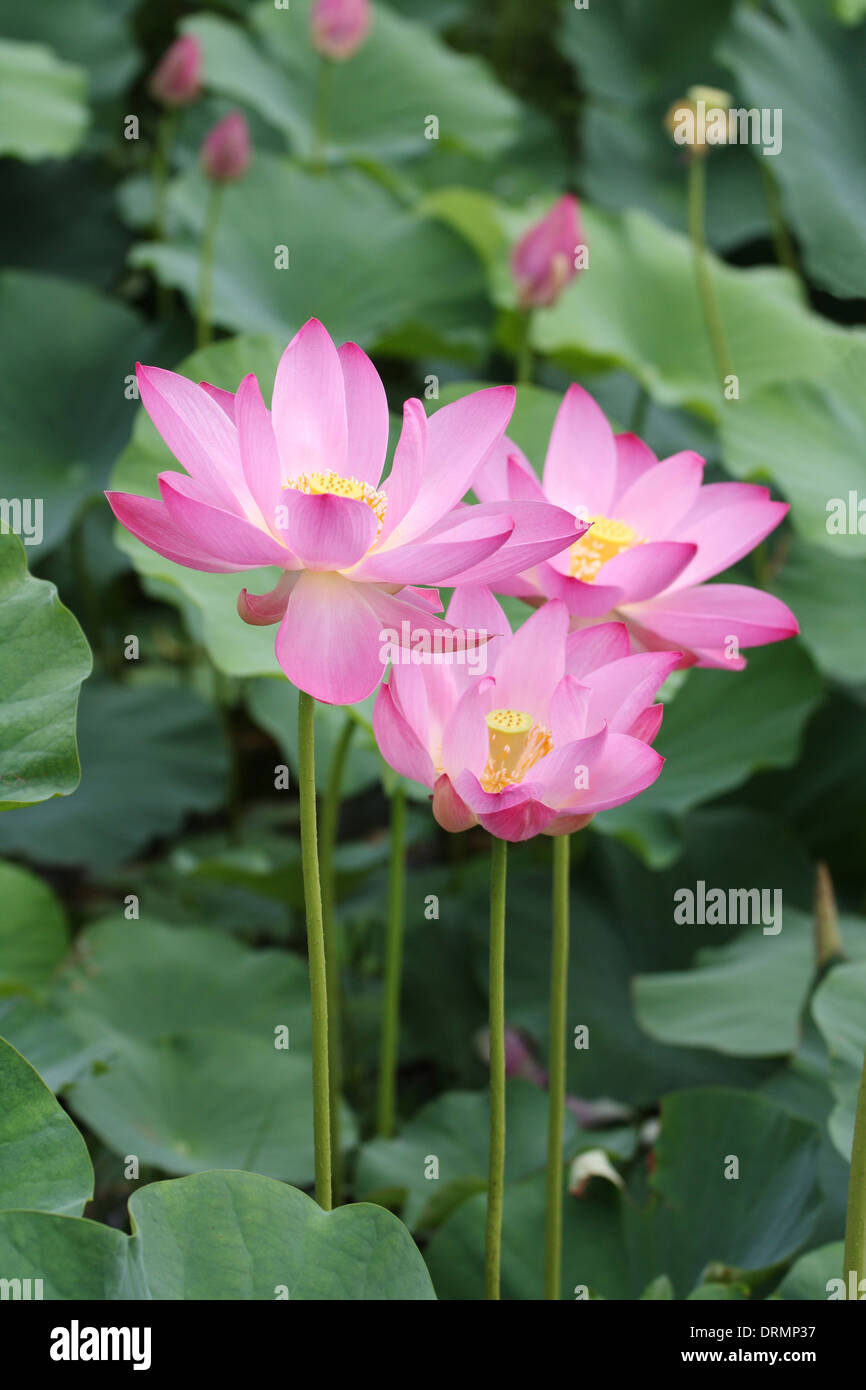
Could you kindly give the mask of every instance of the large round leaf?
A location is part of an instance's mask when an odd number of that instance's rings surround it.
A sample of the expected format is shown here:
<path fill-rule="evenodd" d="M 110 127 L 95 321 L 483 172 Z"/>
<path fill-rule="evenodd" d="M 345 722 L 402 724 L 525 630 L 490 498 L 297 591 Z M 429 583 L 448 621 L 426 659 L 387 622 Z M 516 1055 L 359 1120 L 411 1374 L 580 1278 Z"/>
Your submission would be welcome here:
<path fill-rule="evenodd" d="M 513 140 L 520 117 L 519 105 L 477 58 L 453 52 L 430 29 L 429 22 L 419 23 L 403 18 L 384 5 L 374 4 L 374 32 L 349 63 L 341 64 L 329 75 L 328 140 L 342 152 L 388 159 L 410 156 L 434 161 L 441 150 L 458 148 L 489 159 Z M 203 43 L 209 86 L 233 99 L 246 102 L 286 135 L 296 151 L 306 156 L 311 151 L 321 60 L 309 41 L 309 12 L 313 0 L 294 0 L 289 9 L 276 9 L 271 2 L 255 5 L 251 22 L 264 47 L 257 45 L 238 27 L 210 15 L 195 16 L 183 25 Z M 439 122 L 437 139 L 425 135 L 431 115 Z"/>
<path fill-rule="evenodd" d="M 3 39 L 0 43 L 0 83 L 3 89 L 3 101 L 0 105 L 0 154 L 17 156 L 29 160 L 64 157 L 72 152 L 81 142 L 88 122 L 85 75 L 81 69 L 60 61 L 51 50 L 40 45 L 13 42 Z"/>
<path fill-rule="evenodd" d="M 445 227 L 404 208 L 382 185 L 352 167 L 324 176 L 305 170 L 291 160 L 259 153 L 245 178 L 226 188 L 217 235 L 213 284 L 213 319 L 220 325 L 241 332 L 276 333 L 285 343 L 310 316 L 320 317 L 335 340 L 354 339 L 365 345 L 418 323 L 425 325 L 420 342 L 448 340 L 470 346 L 479 344 L 481 329 L 467 326 L 481 323 L 484 314 L 481 269 L 463 242 Z M 200 291 L 199 251 L 208 200 L 203 174 L 193 170 L 176 180 L 170 196 L 176 230 L 166 244 L 144 243 L 132 250 L 133 263 L 151 268 L 161 281 L 182 290 L 192 304 Z"/>
<path fill-rule="evenodd" d="M 812 1013 L 828 1047 L 831 1060 L 831 1078 L 836 1104 L 829 1121 L 830 1136 L 844 1159 L 850 1157 L 858 1095 L 866 1051 L 866 962 L 859 961 L 855 963 L 835 966 L 820 985 L 812 1001 Z"/>
<path fill-rule="evenodd" d="M 80 1214 L 93 1192 L 93 1172 L 86 1144 L 70 1119 L 32 1066 L 11 1046 L 0 1038 L 0 1092 L 4 1104 L 0 1116 L 0 1209 L 26 1208 L 59 1213 Z M 12 1262 L 1 1266 L 12 1275 L 16 1267 Z"/>
<path fill-rule="evenodd" d="M 29 576 L 24 548 L 17 536 L 0 532 L 0 646 L 4 656 L 0 672 L 0 811 L 72 793 L 80 778 L 75 729 L 79 690 L 91 669 L 91 652 L 76 619 L 60 602 L 53 584 Z"/>
<path fill-rule="evenodd" d="M 0 918 L 0 994 L 37 991 L 48 982 L 68 949 L 69 937 L 64 909 L 52 890 L 40 879 L 23 868 L 10 863 L 0 862 L 0 900 L 3 904 L 3 914 Z"/>
<path fill-rule="evenodd" d="M 193 691 L 147 685 L 114 686 L 101 680 L 90 685 L 81 703 L 79 729 L 83 780 L 73 803 L 57 799 L 32 809 L 24 816 L 5 817 L 0 828 L 0 850 L 22 852 L 41 863 L 94 864 L 103 870 L 126 861 L 153 838 L 173 834 L 190 812 L 213 810 L 221 804 L 226 785 L 227 759 L 224 729 L 214 709 Z"/>
<path fill-rule="evenodd" d="M 0 1213 L 0 1268 L 20 1271 L 18 1277 L 42 1278 L 45 1299 L 233 1301 L 244 1300 L 406 1301 L 436 1299 L 421 1256 L 399 1219 L 379 1206 L 357 1204 L 325 1212 L 302 1191 L 255 1175 L 225 1170 L 151 1185 L 136 1192 L 129 1201 L 132 1237 L 89 1221 L 51 1217 L 35 1212 Z"/>

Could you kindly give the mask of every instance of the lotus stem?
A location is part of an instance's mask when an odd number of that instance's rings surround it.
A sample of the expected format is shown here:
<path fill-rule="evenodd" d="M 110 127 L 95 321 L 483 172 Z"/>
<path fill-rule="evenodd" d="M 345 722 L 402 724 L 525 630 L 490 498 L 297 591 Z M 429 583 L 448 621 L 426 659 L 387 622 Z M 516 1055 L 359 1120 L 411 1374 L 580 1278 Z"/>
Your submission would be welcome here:
<path fill-rule="evenodd" d="M 706 161 L 700 157 L 692 157 L 688 167 L 688 221 L 693 250 L 698 291 L 702 304 L 716 371 L 722 389 L 731 372 L 727 341 L 710 271 L 705 237 Z"/>
<path fill-rule="evenodd" d="M 494 837 L 491 843 L 490 937 L 489 948 L 489 1042 L 490 1131 L 485 1248 L 485 1294 L 487 1300 L 500 1300 L 501 1243 L 504 1188 L 506 1123 L 505 1102 L 506 1069 L 505 1050 L 505 933 L 507 842 Z"/>
<path fill-rule="evenodd" d="M 859 1298 L 860 1281 L 866 1278 L 866 1059 L 864 1059 L 856 1109 L 848 1193 L 844 1253 L 843 1277 L 849 1297 Z"/>
<path fill-rule="evenodd" d="M 569 886 L 570 836 L 562 835 L 553 838 L 553 924 L 550 985 L 548 1110 L 545 1257 L 545 1299 L 560 1300 L 562 1250 L 563 1182 L 562 1146 L 563 1142 L 566 1066 L 567 994 L 569 940 Z"/>
<path fill-rule="evenodd" d="M 342 1198 L 342 1155 L 340 1143 L 340 1098 L 342 1087 L 342 1008 L 340 973 L 340 952 L 335 907 L 336 900 L 334 859 L 340 810 L 342 780 L 349 749 L 356 725 L 355 719 L 348 713 L 330 763 L 327 789 L 321 816 L 320 861 L 328 1010 L 329 1086 L 329 1105 L 332 1158 L 332 1199 L 334 1207 L 340 1205 Z"/>
<path fill-rule="evenodd" d="M 303 691 L 299 691 L 298 745 L 301 846 L 311 995 L 313 1107 L 315 1163 L 315 1197 L 323 1209 L 330 1210 L 332 1205 L 331 1149 L 329 1083 L 327 974 L 317 840 L 314 736 L 314 699 Z"/>

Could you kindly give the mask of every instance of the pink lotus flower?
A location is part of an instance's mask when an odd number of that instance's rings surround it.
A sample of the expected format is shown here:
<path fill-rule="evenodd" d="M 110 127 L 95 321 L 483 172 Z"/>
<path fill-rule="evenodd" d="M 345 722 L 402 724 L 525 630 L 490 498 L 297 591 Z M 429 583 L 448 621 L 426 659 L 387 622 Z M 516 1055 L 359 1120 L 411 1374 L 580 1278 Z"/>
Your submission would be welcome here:
<path fill-rule="evenodd" d="M 188 105 L 200 95 L 203 58 L 200 42 L 192 36 L 186 35 L 178 38 L 165 53 L 152 74 L 149 83 L 150 94 L 164 105 L 172 107 Z"/>
<path fill-rule="evenodd" d="M 591 521 L 591 528 L 566 550 L 497 589 L 535 604 L 552 597 L 564 601 L 577 625 L 613 618 L 626 622 L 637 650 L 683 649 L 682 665 L 741 669 L 746 663 L 739 649 L 782 640 L 799 632 L 796 618 L 780 600 L 761 590 L 738 584 L 705 582 L 749 553 L 785 517 L 788 505 L 771 500 L 767 488 L 735 482 L 702 485 L 704 459 L 688 450 L 661 461 L 635 434 L 614 435 L 601 409 L 587 392 L 574 383 L 566 392 L 552 430 L 541 483 L 521 450 L 506 437 L 477 475 L 472 487 L 479 498 L 547 499 Z"/>
<path fill-rule="evenodd" d="M 252 158 L 249 128 L 246 119 L 240 111 L 232 111 L 209 131 L 203 142 L 201 150 L 201 165 L 207 177 L 218 183 L 232 181 L 240 178 L 246 173 Z"/>
<path fill-rule="evenodd" d="M 520 306 L 526 308 L 553 305 L 565 287 L 577 274 L 576 252 L 583 239 L 579 219 L 579 204 L 573 195 L 565 195 L 557 201 L 546 216 L 527 231 L 512 252 L 511 269 L 518 288 Z"/>
<path fill-rule="evenodd" d="M 498 838 L 518 842 L 542 832 L 556 836 L 580 829 L 597 813 L 632 799 L 657 779 L 664 760 L 649 746 L 661 724 L 662 706 L 651 704 L 653 695 L 679 661 L 680 652 L 629 654 L 629 636 L 624 624 L 610 623 L 570 633 L 567 605 L 556 600 L 542 606 L 514 635 L 499 604 L 486 588 L 462 588 L 455 593 L 447 614 L 449 622 L 494 632 L 486 648 L 490 675 L 478 678 L 459 665 L 395 666 L 376 698 L 373 723 L 380 752 L 398 773 L 432 789 L 434 817 L 446 830 L 458 832 L 478 823 Z"/>
<path fill-rule="evenodd" d="M 110 492 L 108 499 L 120 523 L 152 549 L 172 561 L 199 570 L 225 573 L 275 565 L 280 576 L 269 594 L 240 593 L 239 615 L 251 624 L 278 624 L 276 655 L 289 680 L 318 699 L 340 705 L 361 700 L 374 690 L 384 672 L 383 632 L 401 646 L 420 630 L 434 635 L 454 630 L 435 614 L 440 611 L 439 595 L 416 585 L 495 582 L 560 550 L 586 528 L 571 515 L 542 501 L 457 507 L 488 452 L 500 441 L 513 409 L 514 388 L 505 386 L 478 391 L 438 410 L 428 421 L 419 400 L 405 402 L 403 428 L 388 478 L 380 481 L 388 442 L 388 409 L 383 385 L 369 357 L 353 342 L 337 349 L 322 324 L 313 318 L 293 338 L 277 367 L 271 411 L 266 408 L 255 376 L 248 375 L 233 394 L 155 367 L 138 367 L 140 398 L 160 434 L 185 471 L 159 474 L 160 500 Z"/>
<path fill-rule="evenodd" d="M 315 49 L 324 56 L 336 61 L 344 61 L 353 55 L 366 39 L 373 22 L 373 12 L 368 0 L 315 0 L 310 17 L 311 36 Z"/>

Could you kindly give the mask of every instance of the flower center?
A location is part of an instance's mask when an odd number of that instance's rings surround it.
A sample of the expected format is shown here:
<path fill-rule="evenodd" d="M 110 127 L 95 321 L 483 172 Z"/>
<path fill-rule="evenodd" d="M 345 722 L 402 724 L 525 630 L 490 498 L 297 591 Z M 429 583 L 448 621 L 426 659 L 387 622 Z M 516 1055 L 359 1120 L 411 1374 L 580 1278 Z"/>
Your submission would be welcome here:
<path fill-rule="evenodd" d="M 333 471 L 321 472 L 317 471 L 302 475 L 283 484 L 284 489 L 289 488 L 308 494 L 321 495 L 326 494 L 365 502 L 375 514 L 378 523 L 377 536 L 384 522 L 387 501 L 386 493 L 375 489 L 369 484 L 351 477 L 345 478 Z"/>
<path fill-rule="evenodd" d="M 483 790 L 489 793 L 497 793 L 509 786 L 521 782 L 533 766 L 551 751 L 553 743 L 550 731 L 543 726 L 536 724 L 527 713 L 510 709 L 497 709 L 485 716 L 488 729 L 488 759 L 480 780 Z"/>
<path fill-rule="evenodd" d="M 587 582 L 592 582 L 602 565 L 622 552 L 636 545 L 645 543 L 645 538 L 641 537 L 626 523 L 599 515 L 589 517 L 592 527 L 570 547 L 570 573 L 572 577 Z"/>

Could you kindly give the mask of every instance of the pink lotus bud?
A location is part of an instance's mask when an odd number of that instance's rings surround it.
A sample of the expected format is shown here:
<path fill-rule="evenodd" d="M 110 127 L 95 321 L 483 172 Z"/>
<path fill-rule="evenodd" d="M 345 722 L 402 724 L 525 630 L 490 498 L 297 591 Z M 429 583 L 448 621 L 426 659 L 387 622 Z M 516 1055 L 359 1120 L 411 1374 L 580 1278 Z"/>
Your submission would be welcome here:
<path fill-rule="evenodd" d="M 314 48 L 324 56 L 336 61 L 349 59 L 365 41 L 373 22 L 373 14 L 369 0 L 315 0 L 311 13 L 311 35 Z"/>
<path fill-rule="evenodd" d="M 200 94 L 203 59 L 201 47 L 198 40 L 192 36 L 182 36 L 173 43 L 162 57 L 150 78 L 149 87 L 150 94 L 158 101 L 167 106 L 182 106 L 193 102 Z"/>
<path fill-rule="evenodd" d="M 207 177 L 216 182 L 222 183 L 241 178 L 249 166 L 252 155 L 249 129 L 245 118 L 240 111 L 232 111 L 207 134 L 201 148 L 201 163 Z"/>
<path fill-rule="evenodd" d="M 566 194 L 558 200 L 547 215 L 523 236 L 512 252 L 511 268 L 518 287 L 520 305 L 524 308 L 552 305 L 577 272 L 576 253 L 582 239 L 577 198 Z"/>

